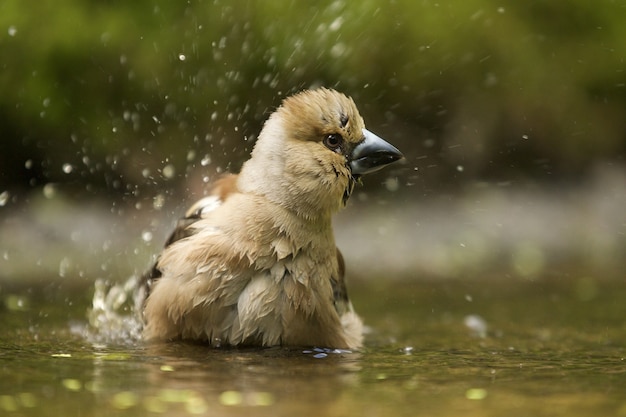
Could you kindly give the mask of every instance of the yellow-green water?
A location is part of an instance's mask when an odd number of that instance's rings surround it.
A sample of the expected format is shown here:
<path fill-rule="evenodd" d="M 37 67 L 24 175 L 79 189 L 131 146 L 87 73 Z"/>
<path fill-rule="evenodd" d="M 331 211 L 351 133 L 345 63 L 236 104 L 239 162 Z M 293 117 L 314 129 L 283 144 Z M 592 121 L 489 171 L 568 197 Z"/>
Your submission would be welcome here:
<path fill-rule="evenodd" d="M 392 282 L 381 280 L 350 283 L 355 306 L 371 329 L 366 348 L 358 352 L 320 353 L 280 349 L 248 350 L 212 350 L 200 345 L 177 343 L 150 345 L 137 341 L 106 343 L 83 337 L 91 288 L 22 289 L 16 286 L 0 289 L 3 305 L 0 310 L 0 416 L 116 416 L 171 415 L 278 416 L 282 415 L 319 416 L 626 416 L 626 284 L 621 280 L 605 282 L 569 277 L 558 283 L 546 277 L 530 283 L 510 279 L 457 282 Z"/>

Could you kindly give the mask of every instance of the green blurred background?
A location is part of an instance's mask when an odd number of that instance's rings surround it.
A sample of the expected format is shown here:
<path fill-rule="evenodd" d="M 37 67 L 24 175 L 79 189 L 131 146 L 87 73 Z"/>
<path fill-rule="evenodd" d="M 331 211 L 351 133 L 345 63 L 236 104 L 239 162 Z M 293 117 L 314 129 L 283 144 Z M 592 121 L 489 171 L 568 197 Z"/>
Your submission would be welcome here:
<path fill-rule="evenodd" d="M 5 0 L 0 6 L 0 123 L 2 130 L 1 189 L 22 189 L 51 182 L 74 183 L 96 190 L 127 192 L 159 182 L 164 166 L 175 167 L 174 180 L 182 180 L 188 166 L 198 165 L 207 154 L 216 166 L 239 168 L 268 113 L 288 94 L 315 85 L 333 86 L 354 97 L 370 128 L 405 150 L 408 166 L 427 169 L 429 185 L 480 178 L 549 180 L 580 175 L 600 161 L 623 162 L 626 145 L 626 1 L 543 1 L 505 2 L 482 0 L 430 1 L 318 1 L 314 2 L 212 1 L 179 2 L 148 0 L 128 2 L 73 0 L 41 1 L 36 6 L 19 0 Z M 460 177 L 456 167 L 464 167 Z"/>
<path fill-rule="evenodd" d="M 183 200 L 188 195 L 200 195 L 203 185 L 224 170 L 237 170 L 249 153 L 264 120 L 285 96 L 305 88 L 322 85 L 337 88 L 354 98 L 369 128 L 404 151 L 406 160 L 368 180 L 357 204 L 368 199 L 365 190 L 402 204 L 475 190 L 485 185 L 520 189 L 573 187 L 590 182 L 599 190 L 604 180 L 593 173 L 610 169 L 622 173 L 626 148 L 626 0 L 566 0 L 493 1 L 489 0 L 411 1 L 163 1 L 45 0 L 34 4 L 17 0 L 0 2 L 0 208 L 23 210 L 41 193 L 48 199 L 62 192 L 64 198 L 85 203 L 87 196 L 139 206 L 144 202 L 159 207 L 154 198 Z M 626 222 L 619 209 L 613 212 L 611 244 L 622 255 Z M 4 223 L 4 229 L 23 234 L 17 220 Z M 578 201 L 574 198 L 560 202 L 554 211 Z M 623 190 L 616 179 L 614 191 L 623 198 Z M 125 216 L 114 204 L 104 209 Z M 423 213 L 411 222 L 423 224 Z M 43 225 L 55 217 L 44 214 Z"/>

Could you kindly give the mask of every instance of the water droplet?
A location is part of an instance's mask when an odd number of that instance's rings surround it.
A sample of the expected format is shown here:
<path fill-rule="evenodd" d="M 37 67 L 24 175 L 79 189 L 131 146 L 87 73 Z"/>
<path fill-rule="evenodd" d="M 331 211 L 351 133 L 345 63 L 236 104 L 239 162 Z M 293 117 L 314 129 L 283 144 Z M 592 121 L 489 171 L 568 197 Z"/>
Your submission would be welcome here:
<path fill-rule="evenodd" d="M 181 53 L 181 54 L 178 55 L 178 58 L 181 62 L 186 60 L 186 56 L 185 55 Z"/>
<path fill-rule="evenodd" d="M 171 179 L 174 177 L 175 173 L 175 167 L 171 164 L 169 164 L 165 166 L 162 171 L 163 176 L 167 179 Z"/>
<path fill-rule="evenodd" d="M 0 194 L 0 207 L 5 206 L 9 199 L 10 195 L 10 193 L 6 190 L 1 193 Z"/>
<path fill-rule="evenodd" d="M 458 172 L 462 172 L 464 171 L 464 167 L 462 165 L 458 165 L 456 168 L 456 169 Z"/>
<path fill-rule="evenodd" d="M 62 277 L 66 277 L 67 273 L 70 269 L 72 265 L 72 263 L 70 259 L 66 257 L 65 257 L 60 261 L 59 268 L 59 276 Z"/>
<path fill-rule="evenodd" d="M 206 166 L 212 163 L 211 158 L 209 155 L 205 155 L 201 161 L 201 165 L 204 166 Z"/>
<path fill-rule="evenodd" d="M 343 25 L 344 21 L 343 17 L 339 16 L 330 24 L 329 29 L 331 31 L 335 32 L 341 29 L 342 25 Z"/>
<path fill-rule="evenodd" d="M 8 28 L 8 32 L 9 36 L 14 37 L 17 33 L 17 28 L 15 26 L 11 26 Z"/>
<path fill-rule="evenodd" d="M 5 307 L 9 310 L 14 311 L 24 311 L 28 310 L 29 306 L 29 299 L 22 296 L 12 295 L 12 294 L 5 297 L 4 302 Z"/>
<path fill-rule="evenodd" d="M 53 183 L 47 183 L 43 188 L 43 193 L 46 198 L 51 199 L 55 197 L 56 195 L 56 185 Z"/>
<path fill-rule="evenodd" d="M 464 319 L 464 323 L 467 328 L 471 331 L 473 335 L 477 337 L 484 338 L 487 336 L 487 328 L 488 330 L 487 322 L 479 315 L 472 314 L 468 315 Z"/>
<path fill-rule="evenodd" d="M 71 164 L 67 163 L 66 163 L 62 165 L 62 170 L 65 174 L 69 174 L 73 171 L 73 167 Z"/>
<path fill-rule="evenodd" d="M 152 240 L 153 236 L 152 232 L 147 230 L 142 232 L 142 240 L 145 242 L 149 242 Z"/>
<path fill-rule="evenodd" d="M 163 194 L 159 194 L 154 197 L 153 204 L 154 209 L 158 210 L 162 209 L 165 201 L 165 197 Z"/>

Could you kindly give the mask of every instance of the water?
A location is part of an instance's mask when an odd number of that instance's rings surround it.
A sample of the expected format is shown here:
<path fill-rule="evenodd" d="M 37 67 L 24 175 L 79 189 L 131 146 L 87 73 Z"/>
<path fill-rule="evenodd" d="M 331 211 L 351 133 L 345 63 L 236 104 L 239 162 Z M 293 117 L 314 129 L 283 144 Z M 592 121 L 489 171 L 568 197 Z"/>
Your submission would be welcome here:
<path fill-rule="evenodd" d="M 533 282 L 515 280 L 448 282 L 370 280 L 351 284 L 354 305 L 371 328 L 365 349 L 359 352 L 273 349 L 208 349 L 202 345 L 181 343 L 147 344 L 132 337 L 107 340 L 95 338 L 86 323 L 93 288 L 33 288 L 3 287 L 0 294 L 5 305 L 0 311 L 3 330 L 0 336 L 0 414 L 10 416 L 86 416 L 199 415 L 404 416 L 479 416 L 571 416 L 626 415 L 626 285 L 621 281 L 580 281 L 571 276 L 562 282 L 546 277 Z M 479 320 L 478 332 L 472 321 Z"/>

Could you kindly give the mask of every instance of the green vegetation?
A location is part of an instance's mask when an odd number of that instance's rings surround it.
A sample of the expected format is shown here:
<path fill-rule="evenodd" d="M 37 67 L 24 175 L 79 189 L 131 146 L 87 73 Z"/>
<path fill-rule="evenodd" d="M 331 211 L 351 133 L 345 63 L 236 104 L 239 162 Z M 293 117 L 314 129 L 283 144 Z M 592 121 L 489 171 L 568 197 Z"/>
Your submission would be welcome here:
<path fill-rule="evenodd" d="M 53 182 L 74 183 L 82 189 L 133 193 L 167 179 L 179 180 L 201 168 L 212 174 L 232 163 L 235 170 L 247 155 L 266 115 L 285 95 L 309 86 L 324 85 L 338 88 L 354 97 L 371 129 L 398 145 L 407 155 L 407 165 L 395 171 L 410 181 L 416 166 L 423 181 L 487 178 L 506 180 L 526 177 L 539 180 L 582 172 L 600 161 L 622 161 L 626 147 L 626 24 L 626 3 L 617 0 L 494 2 L 487 0 L 360 2 L 334 1 L 304 2 L 139 0 L 130 2 L 83 0 L 45 0 L 34 5 L 18 0 L 6 0 L 0 4 L 0 146 L 0 192 Z"/>

